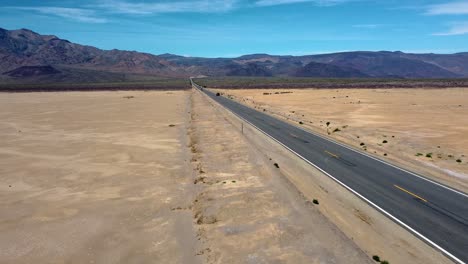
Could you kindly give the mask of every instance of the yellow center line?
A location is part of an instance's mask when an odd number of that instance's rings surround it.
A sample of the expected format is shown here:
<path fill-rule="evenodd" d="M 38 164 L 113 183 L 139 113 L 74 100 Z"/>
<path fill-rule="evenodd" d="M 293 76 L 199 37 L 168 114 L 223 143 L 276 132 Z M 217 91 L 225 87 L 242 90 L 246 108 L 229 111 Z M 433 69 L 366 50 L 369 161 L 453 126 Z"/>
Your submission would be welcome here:
<path fill-rule="evenodd" d="M 427 200 L 407 190 L 397 185 L 395 185 L 393 186 L 401 190 L 402 191 L 407 193 L 420 200 L 425 202 L 429 202 Z"/>
<path fill-rule="evenodd" d="M 338 158 L 339 158 L 339 156 L 330 152 L 326 150 L 324 152 L 333 157 Z"/>

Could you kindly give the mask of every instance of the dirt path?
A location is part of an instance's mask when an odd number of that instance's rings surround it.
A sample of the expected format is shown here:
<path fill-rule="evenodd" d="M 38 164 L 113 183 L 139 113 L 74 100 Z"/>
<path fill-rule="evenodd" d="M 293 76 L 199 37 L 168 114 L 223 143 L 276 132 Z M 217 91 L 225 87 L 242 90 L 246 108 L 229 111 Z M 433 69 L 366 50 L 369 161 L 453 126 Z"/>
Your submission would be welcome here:
<path fill-rule="evenodd" d="M 291 184 L 287 182 L 270 160 L 255 148 L 250 146 L 248 142 L 235 127 L 230 124 L 219 110 L 211 106 L 207 98 L 194 91 L 192 99 L 192 128 L 189 132 L 191 141 L 190 147 L 193 154 L 193 166 L 198 176 L 195 180 L 198 191 L 193 208 L 194 220 L 197 227 L 198 238 L 203 245 L 198 254 L 203 256 L 207 263 L 372 263 L 370 259 L 349 239 L 323 216 L 313 205 L 302 197 Z"/>

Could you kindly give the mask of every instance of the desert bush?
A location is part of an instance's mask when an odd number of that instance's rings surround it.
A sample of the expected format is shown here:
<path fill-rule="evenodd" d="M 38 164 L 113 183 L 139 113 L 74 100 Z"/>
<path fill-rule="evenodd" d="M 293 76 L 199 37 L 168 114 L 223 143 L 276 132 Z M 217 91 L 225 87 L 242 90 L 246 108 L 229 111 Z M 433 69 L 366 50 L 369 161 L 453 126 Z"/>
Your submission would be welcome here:
<path fill-rule="evenodd" d="M 388 264 L 390 263 L 386 260 L 385 260 L 380 263 L 382 264 Z"/>
<path fill-rule="evenodd" d="M 280 168 L 279 167 L 278 163 L 274 163 L 274 165 L 276 168 Z"/>
<path fill-rule="evenodd" d="M 374 261 L 379 262 L 380 262 L 380 257 L 378 255 L 374 255 L 372 258 Z"/>
<path fill-rule="evenodd" d="M 220 96 L 220 93 L 216 93 L 216 96 Z"/>
<path fill-rule="evenodd" d="M 330 122 L 326 122 L 327 128 L 330 124 Z"/>
<path fill-rule="evenodd" d="M 335 132 L 339 132 L 342 131 L 338 128 L 336 128 L 332 131 Z"/>
<path fill-rule="evenodd" d="M 215 216 L 200 216 L 197 221 L 198 226 L 199 225 L 204 224 L 213 224 L 217 222 L 218 222 L 218 221 Z"/>
<path fill-rule="evenodd" d="M 383 140 L 382 143 L 385 144 L 389 142 L 387 140 Z"/>
<path fill-rule="evenodd" d="M 421 153 L 416 153 L 415 156 L 423 156 L 423 154 Z"/>
<path fill-rule="evenodd" d="M 461 159 L 457 159 L 456 162 L 461 163 L 463 161 Z"/>
<path fill-rule="evenodd" d="M 426 156 L 428 158 L 432 158 L 432 153 L 427 153 Z"/>
<path fill-rule="evenodd" d="M 360 145 L 361 146 L 365 146 L 365 143 L 361 142 Z"/>
<path fill-rule="evenodd" d="M 313 203 L 318 205 L 319 203 L 320 202 L 316 199 L 313 199 Z"/>
<path fill-rule="evenodd" d="M 298 121 L 300 122 L 298 123 L 302 125 L 304 123 L 302 121 Z"/>

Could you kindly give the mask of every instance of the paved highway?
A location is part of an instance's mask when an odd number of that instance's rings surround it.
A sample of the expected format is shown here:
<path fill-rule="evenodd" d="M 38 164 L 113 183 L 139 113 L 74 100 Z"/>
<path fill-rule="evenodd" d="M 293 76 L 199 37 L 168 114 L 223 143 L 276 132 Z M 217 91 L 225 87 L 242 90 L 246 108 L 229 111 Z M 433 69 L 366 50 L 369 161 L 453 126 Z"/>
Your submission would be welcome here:
<path fill-rule="evenodd" d="M 193 88 L 198 89 L 247 122 L 253 125 L 266 134 L 312 165 L 318 168 L 330 177 L 362 199 L 433 247 L 439 250 L 456 263 L 468 263 L 468 194 L 459 191 L 365 154 L 322 136 L 309 132 L 222 96 L 217 96 L 212 92 L 199 86 L 192 81 Z"/>

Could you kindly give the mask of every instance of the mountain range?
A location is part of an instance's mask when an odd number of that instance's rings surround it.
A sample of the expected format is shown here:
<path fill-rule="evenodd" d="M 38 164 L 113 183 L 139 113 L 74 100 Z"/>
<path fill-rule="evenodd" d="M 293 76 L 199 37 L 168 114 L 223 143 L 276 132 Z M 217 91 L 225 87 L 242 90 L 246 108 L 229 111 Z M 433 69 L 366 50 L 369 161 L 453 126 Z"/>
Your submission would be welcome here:
<path fill-rule="evenodd" d="M 0 80 L 18 80 L 65 81 L 96 81 L 103 80 L 110 81 L 122 78 L 122 74 L 145 75 L 164 77 L 213 76 L 219 77 L 226 76 L 253 76 L 347 78 L 461 78 L 468 77 L 468 53 L 444 54 L 411 54 L 398 51 L 394 52 L 384 51 L 377 52 L 363 51 L 334 53 L 330 54 L 299 56 L 282 56 L 263 54 L 257 54 L 247 55 L 235 58 L 212 58 L 188 57 L 169 54 L 155 55 L 133 51 L 111 50 L 104 50 L 89 46 L 76 44 L 52 35 L 41 35 L 28 29 L 12 30 L 0 29 Z"/>

